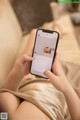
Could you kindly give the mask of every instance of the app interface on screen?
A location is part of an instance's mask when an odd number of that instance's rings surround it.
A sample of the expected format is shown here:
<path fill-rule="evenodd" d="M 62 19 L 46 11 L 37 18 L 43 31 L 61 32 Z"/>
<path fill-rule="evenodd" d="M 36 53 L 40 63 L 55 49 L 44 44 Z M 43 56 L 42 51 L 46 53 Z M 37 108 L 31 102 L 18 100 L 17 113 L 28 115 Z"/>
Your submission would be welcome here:
<path fill-rule="evenodd" d="M 43 72 L 47 70 L 51 70 L 52 60 L 53 62 L 54 53 L 56 45 L 57 39 L 58 36 L 56 32 L 55 32 L 51 34 L 50 33 L 47 34 L 50 34 L 48 37 L 44 34 L 43 35 L 39 33 L 37 33 L 36 41 L 34 50 L 33 59 L 31 70 L 32 73 L 40 76 L 45 77 L 43 73 Z"/>

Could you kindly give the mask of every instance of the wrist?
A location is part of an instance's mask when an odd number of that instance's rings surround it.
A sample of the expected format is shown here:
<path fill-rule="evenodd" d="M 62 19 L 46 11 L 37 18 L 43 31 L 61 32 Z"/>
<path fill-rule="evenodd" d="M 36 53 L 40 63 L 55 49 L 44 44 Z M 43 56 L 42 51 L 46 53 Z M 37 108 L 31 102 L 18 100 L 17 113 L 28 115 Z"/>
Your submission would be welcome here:
<path fill-rule="evenodd" d="M 24 75 L 15 69 L 13 68 L 11 72 L 12 77 L 13 77 L 18 80 L 22 79 L 24 76 Z"/>
<path fill-rule="evenodd" d="M 66 95 L 69 94 L 70 90 L 71 92 L 72 87 L 68 81 L 68 85 L 67 83 L 66 86 L 64 90 L 63 91 L 64 96 L 68 96 Z"/>

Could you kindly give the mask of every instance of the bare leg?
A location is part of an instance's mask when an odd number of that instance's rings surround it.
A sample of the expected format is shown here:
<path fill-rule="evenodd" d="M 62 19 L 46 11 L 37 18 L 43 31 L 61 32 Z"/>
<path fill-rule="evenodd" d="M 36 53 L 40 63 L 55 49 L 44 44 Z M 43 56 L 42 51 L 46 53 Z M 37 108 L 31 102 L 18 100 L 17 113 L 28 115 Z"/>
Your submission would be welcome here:
<path fill-rule="evenodd" d="M 27 119 L 30 120 L 50 120 L 45 114 L 34 105 L 26 101 L 21 102 L 21 100 L 12 94 L 7 92 L 3 92 L 5 93 L 1 93 L 0 96 L 0 105 L 1 111 L 0 112 L 8 112 L 9 116 L 9 119 L 12 120 L 19 120 L 17 119 L 22 120 L 24 120 L 22 119 L 27 120 Z"/>
<path fill-rule="evenodd" d="M 9 115 L 9 119 L 11 120 L 12 117 L 14 113 L 17 109 L 21 101 L 19 98 L 8 92 L 3 92 L 5 93 L 1 93 L 0 96 L 0 112 L 7 112 Z"/>
<path fill-rule="evenodd" d="M 31 103 L 26 101 L 23 101 L 18 108 L 15 114 L 15 116 L 13 120 L 50 120 L 41 110 Z"/>

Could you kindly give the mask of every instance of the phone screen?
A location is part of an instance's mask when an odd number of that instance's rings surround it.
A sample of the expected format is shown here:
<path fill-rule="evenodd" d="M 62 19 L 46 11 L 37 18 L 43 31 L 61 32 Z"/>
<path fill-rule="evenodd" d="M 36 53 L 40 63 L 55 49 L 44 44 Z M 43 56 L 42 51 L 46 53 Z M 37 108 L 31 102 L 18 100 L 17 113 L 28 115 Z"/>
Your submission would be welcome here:
<path fill-rule="evenodd" d="M 40 77 L 48 78 L 42 73 L 47 70 L 51 70 L 52 64 L 54 59 L 57 46 L 59 37 L 59 34 L 57 32 L 53 31 L 42 30 L 38 30 L 36 34 L 36 38 L 34 47 L 33 52 L 33 60 L 31 66 L 31 73 L 35 75 L 42 76 Z"/>

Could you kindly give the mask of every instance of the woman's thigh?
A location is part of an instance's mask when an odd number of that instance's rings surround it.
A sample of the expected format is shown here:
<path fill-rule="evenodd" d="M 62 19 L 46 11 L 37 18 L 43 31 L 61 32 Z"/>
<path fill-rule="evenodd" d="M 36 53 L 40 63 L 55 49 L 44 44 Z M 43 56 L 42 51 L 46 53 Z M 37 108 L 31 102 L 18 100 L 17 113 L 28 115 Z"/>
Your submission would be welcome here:
<path fill-rule="evenodd" d="M 4 92 L 0 94 L 0 112 L 7 112 L 8 113 L 10 118 L 11 118 L 12 114 L 16 112 L 14 111 L 16 111 L 18 107 L 21 102 L 21 100 L 19 98 L 12 94 L 8 92 Z"/>
<path fill-rule="evenodd" d="M 41 110 L 31 103 L 26 101 L 23 101 L 19 106 L 15 114 L 15 116 L 13 120 L 16 119 L 14 120 L 19 120 L 17 119 L 22 120 L 50 120 Z"/>

